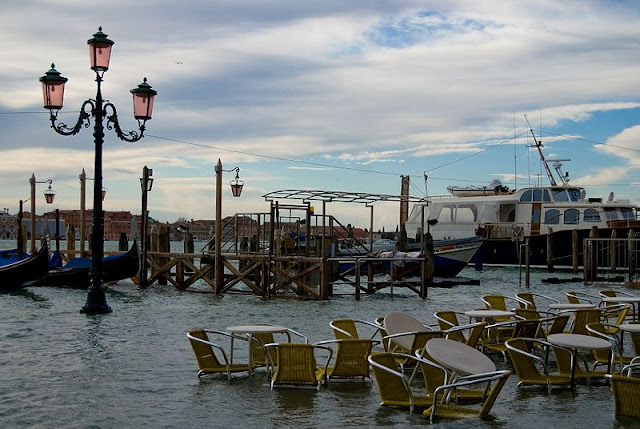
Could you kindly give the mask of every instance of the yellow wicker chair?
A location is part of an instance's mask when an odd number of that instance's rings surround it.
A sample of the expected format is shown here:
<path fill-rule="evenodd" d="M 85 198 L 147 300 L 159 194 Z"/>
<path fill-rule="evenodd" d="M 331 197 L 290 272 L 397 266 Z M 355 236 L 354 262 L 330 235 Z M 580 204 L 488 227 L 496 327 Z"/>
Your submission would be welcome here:
<path fill-rule="evenodd" d="M 570 377 L 571 376 L 572 356 L 571 352 L 567 349 L 556 346 L 552 347 L 555 356 L 558 372 L 559 374 Z M 587 361 L 582 355 L 582 361 L 585 369 L 581 368 L 577 359 L 577 364 L 575 372 L 575 381 L 577 382 L 586 380 L 589 385 L 591 380 L 603 380 L 607 374 L 607 371 L 589 370 Z"/>
<path fill-rule="evenodd" d="M 231 373 L 244 372 L 248 372 L 250 368 L 248 364 L 234 364 L 230 362 L 225 351 L 221 346 L 210 341 L 208 333 L 224 336 L 238 340 L 242 340 L 246 341 L 245 337 L 234 336 L 230 334 L 220 331 L 199 329 L 197 330 L 192 330 L 187 333 L 190 343 L 196 356 L 199 368 L 198 377 L 208 374 L 226 374 L 228 379 L 231 380 Z M 216 353 L 221 356 L 219 358 Z"/>
<path fill-rule="evenodd" d="M 376 340 L 367 339 L 343 338 L 334 340 L 322 341 L 314 344 L 319 345 L 328 346 L 332 344 L 336 344 L 336 349 L 334 361 L 330 365 L 327 370 L 327 377 L 329 381 L 339 379 L 348 380 L 357 379 L 364 380 L 370 378 L 369 363 L 367 359 L 371 353 L 372 347 L 380 342 Z"/>
<path fill-rule="evenodd" d="M 415 367 L 415 363 L 414 358 L 417 352 L 421 351 L 426 345 L 428 341 L 434 338 L 445 338 L 445 332 L 441 331 L 415 331 L 413 332 L 407 332 L 390 335 L 388 335 L 382 339 L 387 343 L 386 349 L 399 354 L 398 359 L 398 364 L 400 364 L 403 371 L 407 368 Z M 394 343 L 392 340 L 403 337 L 411 339 L 411 346 L 407 349 Z M 404 355 L 410 355 L 412 359 L 407 359 Z"/>
<path fill-rule="evenodd" d="M 452 328 L 461 326 L 458 319 L 458 315 L 462 315 L 463 313 L 452 311 L 438 311 L 433 314 L 438 323 L 440 330 L 444 331 L 448 331 Z M 463 332 L 452 331 L 449 335 L 449 339 L 455 340 L 461 342 L 466 343 L 466 339 Z"/>
<path fill-rule="evenodd" d="M 510 326 L 512 330 L 509 339 L 524 337 L 529 338 L 535 338 L 538 334 L 540 326 L 540 320 L 519 320 L 514 322 L 499 323 L 487 326 L 486 331 L 490 334 L 484 339 L 483 348 L 489 351 L 502 353 L 506 361 L 507 351 L 506 341 L 497 334 L 499 328 Z M 533 342 L 529 341 L 528 344 L 529 349 L 534 346 Z M 496 332 L 492 341 L 491 339 L 491 331 Z"/>
<path fill-rule="evenodd" d="M 488 324 L 487 322 L 478 322 L 470 324 L 453 327 L 447 330 L 443 331 L 446 334 L 446 338 L 461 342 L 475 348 L 478 344 L 483 335 L 485 329 Z M 465 331 L 469 331 L 466 336 L 462 333 Z"/>
<path fill-rule="evenodd" d="M 252 362 L 255 367 L 273 366 L 276 361 L 276 351 L 273 347 L 267 351 L 264 349 L 264 345 L 277 342 L 277 341 L 273 333 L 267 333 L 254 333 L 250 336 L 252 341 L 250 345 L 252 356 Z M 278 335 L 281 336 L 286 336 L 286 342 L 291 342 L 292 334 L 304 342 L 308 342 L 307 337 L 291 329 L 287 329 L 287 332 Z M 269 325 L 266 323 L 257 323 L 254 325 Z M 270 356 L 266 356 L 268 352 Z M 273 371 L 273 367 L 271 367 L 271 371 Z"/>
<path fill-rule="evenodd" d="M 398 367 L 397 360 L 413 360 L 416 366 L 420 360 L 417 357 L 402 353 L 382 352 L 369 355 L 368 360 L 371 365 L 374 376 L 377 386 L 378 393 L 381 401 L 380 405 L 389 406 L 394 406 L 408 408 L 412 414 L 416 407 L 424 409 L 428 407 L 431 403 L 432 396 L 428 394 L 418 394 L 413 391 L 410 380 Z"/>
<path fill-rule="evenodd" d="M 564 293 L 569 303 L 575 303 L 573 304 L 583 303 L 587 303 L 596 305 L 600 301 L 600 297 L 595 295 L 583 292 L 572 291 L 568 291 Z"/>
<path fill-rule="evenodd" d="M 619 305 L 615 305 L 604 307 L 602 310 L 601 319 L 606 325 L 606 332 L 610 334 L 617 334 L 619 330 L 618 325 L 623 324 L 628 314 L 631 309 L 631 304 L 621 304 Z M 609 319 L 615 319 L 610 322 Z"/>
<path fill-rule="evenodd" d="M 612 344 L 612 351 L 608 350 L 593 350 L 595 361 L 592 368 L 594 369 L 599 365 L 610 365 L 623 367 L 622 366 L 630 364 L 632 359 L 635 356 L 624 356 L 623 351 L 623 345 L 615 335 L 608 334 L 608 330 L 610 330 L 611 325 L 598 322 L 595 322 L 585 325 L 589 335 L 607 340 Z M 613 359 L 611 359 L 611 353 L 613 353 Z"/>
<path fill-rule="evenodd" d="M 276 348 L 276 369 L 272 377 L 271 388 L 285 385 L 303 387 L 313 387 L 319 390 L 326 377 L 329 362 L 332 356 L 333 351 L 330 347 L 305 343 L 271 343 L 264 346 L 269 357 L 268 351 L 272 348 Z M 322 366 L 317 366 L 315 354 L 316 350 L 322 350 L 326 351 L 327 355 L 326 363 Z"/>
<path fill-rule="evenodd" d="M 569 385 L 571 380 L 570 376 L 550 372 L 544 360 L 541 358 L 529 352 L 529 345 L 533 338 L 513 338 L 505 341 L 506 347 L 519 380 L 517 386 L 528 385 L 546 385 L 549 394 L 551 390 L 552 385 Z M 535 341 L 549 347 L 551 346 L 548 342 L 536 338 Z M 542 367 L 542 373 L 537 369 Z"/>
<path fill-rule="evenodd" d="M 515 299 L 519 302 L 520 308 L 535 309 L 539 309 L 535 301 L 535 297 L 543 298 L 544 299 L 550 301 L 554 303 L 559 303 L 559 301 L 553 298 L 540 294 L 529 292 L 520 292 L 515 295 Z"/>
<path fill-rule="evenodd" d="M 585 325 L 595 322 L 600 322 L 601 310 L 596 308 L 587 308 L 585 309 L 580 309 L 574 310 L 568 313 L 573 313 L 573 319 L 572 324 L 568 332 L 575 334 L 589 335 Z"/>
<path fill-rule="evenodd" d="M 373 328 L 373 334 L 368 338 L 372 338 L 376 335 L 380 328 L 376 323 L 363 320 L 346 318 L 332 320 L 329 324 L 332 329 L 336 339 L 350 338 L 354 338 L 356 339 L 361 338 L 357 326 L 360 324 L 368 327 Z"/>
<path fill-rule="evenodd" d="M 436 417 L 445 418 L 459 418 L 478 417 L 482 418 L 488 415 L 505 383 L 508 378 L 511 374 L 511 371 L 505 370 L 459 378 L 456 382 L 437 387 L 433 395 L 431 407 L 422 413 L 429 416 L 431 423 Z M 490 392 L 486 397 L 479 407 L 462 406 L 458 404 L 448 403 L 440 398 L 443 397 L 448 397 L 449 393 L 458 389 L 478 385 L 486 385 L 486 389 Z"/>
<path fill-rule="evenodd" d="M 481 297 L 481 298 L 486 308 L 491 309 L 498 310 L 507 311 L 507 300 L 513 300 L 519 302 L 514 298 L 508 297 L 501 295 L 485 295 Z M 498 317 L 494 318 L 495 322 L 502 322 L 511 320 L 509 316 L 505 316 L 503 317 Z"/>
<path fill-rule="evenodd" d="M 616 417 L 640 417 L 640 378 L 630 377 L 633 367 L 640 367 L 637 363 L 625 367 L 623 371 L 628 371 L 630 375 L 621 375 L 615 374 L 611 375 L 611 389 L 614 400 L 614 413 Z"/>

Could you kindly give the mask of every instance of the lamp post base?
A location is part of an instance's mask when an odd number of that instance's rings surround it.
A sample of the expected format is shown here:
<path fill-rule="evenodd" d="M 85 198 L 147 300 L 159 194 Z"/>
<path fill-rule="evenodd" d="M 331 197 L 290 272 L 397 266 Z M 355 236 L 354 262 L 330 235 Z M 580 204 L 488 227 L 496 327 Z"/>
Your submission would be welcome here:
<path fill-rule="evenodd" d="M 97 287 L 90 285 L 88 292 L 86 304 L 84 306 L 79 312 L 92 315 L 97 314 L 104 314 L 109 313 L 113 310 L 107 303 L 105 294 L 104 289 L 101 285 Z"/>

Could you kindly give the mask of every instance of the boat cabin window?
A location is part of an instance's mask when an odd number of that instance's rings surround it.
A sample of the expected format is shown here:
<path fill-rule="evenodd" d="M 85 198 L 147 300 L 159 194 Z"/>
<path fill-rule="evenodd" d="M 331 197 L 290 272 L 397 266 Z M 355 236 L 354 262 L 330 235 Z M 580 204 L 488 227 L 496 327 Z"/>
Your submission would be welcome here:
<path fill-rule="evenodd" d="M 560 215 L 560 211 L 556 209 L 550 209 L 545 212 L 545 216 L 544 223 L 547 224 L 559 224 Z"/>
<path fill-rule="evenodd" d="M 474 205 L 460 205 L 456 207 L 455 216 L 455 222 L 467 222 L 469 223 L 477 221 L 477 207 Z"/>
<path fill-rule="evenodd" d="M 615 208 L 605 208 L 604 211 L 606 220 L 617 220 L 618 218 L 618 214 Z"/>
<path fill-rule="evenodd" d="M 553 200 L 557 202 L 564 202 L 568 201 L 568 196 L 565 189 L 559 188 L 555 188 L 553 189 L 552 190 Z"/>
<path fill-rule="evenodd" d="M 580 190 L 572 188 L 568 190 L 570 201 L 577 202 L 579 201 L 581 196 L 580 194 Z"/>
<path fill-rule="evenodd" d="M 520 202 L 531 202 L 532 200 L 532 192 L 531 190 L 527 190 L 521 195 L 520 200 Z"/>
<path fill-rule="evenodd" d="M 601 220 L 600 216 L 597 210 L 589 208 L 584 211 L 583 218 L 585 222 L 600 222 Z"/>
<path fill-rule="evenodd" d="M 564 224 L 578 224 L 579 218 L 579 210 L 575 209 L 566 209 L 564 212 Z"/>
<path fill-rule="evenodd" d="M 547 189 L 534 189 L 533 192 L 533 202 L 550 202 L 551 200 Z"/>
<path fill-rule="evenodd" d="M 453 221 L 453 207 L 449 206 L 450 207 L 443 207 L 440 212 L 438 216 L 438 220 L 439 222 L 452 223 Z"/>
<path fill-rule="evenodd" d="M 627 220 L 631 220 L 635 219 L 635 217 L 632 209 L 626 208 L 621 208 L 620 211 L 622 218 L 623 219 Z"/>

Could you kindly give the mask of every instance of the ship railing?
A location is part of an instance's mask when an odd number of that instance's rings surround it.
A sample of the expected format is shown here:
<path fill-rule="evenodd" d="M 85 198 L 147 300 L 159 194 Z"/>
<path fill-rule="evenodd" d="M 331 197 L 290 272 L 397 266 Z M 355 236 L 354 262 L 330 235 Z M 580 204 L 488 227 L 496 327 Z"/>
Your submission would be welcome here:
<path fill-rule="evenodd" d="M 600 284 L 633 286 L 640 285 L 640 239 L 630 238 L 585 238 L 583 242 L 584 268 L 584 284 Z"/>
<path fill-rule="evenodd" d="M 522 241 L 528 226 L 527 224 L 516 224 L 512 222 L 507 223 L 487 223 L 480 226 L 476 232 L 478 236 L 487 239 L 500 239 L 518 241 Z"/>

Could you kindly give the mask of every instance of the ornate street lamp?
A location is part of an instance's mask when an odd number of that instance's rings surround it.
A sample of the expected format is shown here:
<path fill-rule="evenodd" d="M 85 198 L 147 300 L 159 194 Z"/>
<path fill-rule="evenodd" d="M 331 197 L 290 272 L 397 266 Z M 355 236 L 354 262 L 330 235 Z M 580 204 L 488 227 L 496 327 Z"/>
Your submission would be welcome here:
<path fill-rule="evenodd" d="M 138 122 L 139 130 L 123 132 L 118 121 L 116 106 L 102 98 L 101 85 L 104 74 L 108 69 L 113 43 L 100 28 L 88 42 L 90 54 L 90 67 L 96 73 L 97 90 L 95 99 L 87 99 L 81 106 L 77 123 L 72 128 L 57 120 L 58 111 L 63 107 L 64 86 L 68 79 L 62 77 L 53 64 L 51 68 L 40 80 L 42 84 L 44 107 L 50 111 L 51 127 L 59 134 L 68 136 L 77 134 L 83 127 L 88 128 L 90 124 L 90 117 L 94 117 L 95 166 L 94 170 L 95 178 L 94 184 L 91 267 L 90 272 L 91 281 L 88 291 L 87 301 L 81 312 L 91 314 L 98 314 L 110 312 L 102 284 L 102 262 L 104 251 L 104 223 L 102 207 L 102 145 L 104 141 L 104 132 L 103 119 L 107 120 L 106 129 L 113 129 L 120 139 L 131 142 L 139 141 L 144 135 L 146 121 L 151 119 L 154 96 L 158 93 L 145 81 L 130 91 L 133 95 L 134 116 Z"/>
<path fill-rule="evenodd" d="M 236 171 L 236 177 L 230 183 L 233 197 L 240 197 L 244 183 L 239 177 L 239 167 L 235 167 L 230 170 L 223 170 L 220 158 L 215 168 L 216 178 L 216 210 L 215 233 L 214 255 L 215 259 L 214 273 L 215 291 L 213 291 L 217 294 L 221 293 L 223 286 L 223 279 L 224 269 L 221 257 L 222 241 L 222 173 Z"/>

